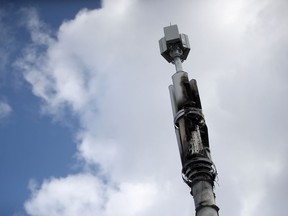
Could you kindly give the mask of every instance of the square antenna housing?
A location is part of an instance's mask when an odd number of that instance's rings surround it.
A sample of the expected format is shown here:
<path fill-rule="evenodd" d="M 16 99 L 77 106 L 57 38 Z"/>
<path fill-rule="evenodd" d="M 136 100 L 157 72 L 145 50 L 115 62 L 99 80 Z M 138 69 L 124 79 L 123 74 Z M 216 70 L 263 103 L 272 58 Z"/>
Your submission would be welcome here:
<path fill-rule="evenodd" d="M 172 26 L 164 27 L 164 31 L 165 39 L 168 44 L 172 44 L 178 42 L 180 38 L 179 37 L 179 31 L 177 25 L 170 25 Z"/>
<path fill-rule="evenodd" d="M 180 57 L 182 61 L 186 60 L 190 50 L 190 46 L 188 36 L 184 34 L 179 34 L 178 28 L 177 25 L 172 25 L 170 26 L 164 27 L 164 37 L 159 40 L 159 45 L 161 54 L 169 63 L 174 61 L 173 60 L 173 59 L 170 55 L 170 51 L 176 47 L 180 48 L 182 50 L 182 54 Z"/>

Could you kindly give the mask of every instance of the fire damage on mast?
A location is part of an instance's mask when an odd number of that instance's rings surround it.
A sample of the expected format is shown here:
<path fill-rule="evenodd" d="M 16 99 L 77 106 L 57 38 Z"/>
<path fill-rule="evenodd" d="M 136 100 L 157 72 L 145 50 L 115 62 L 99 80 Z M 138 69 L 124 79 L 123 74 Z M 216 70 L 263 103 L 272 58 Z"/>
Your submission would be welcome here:
<path fill-rule="evenodd" d="M 208 129 L 202 112 L 202 108 L 196 80 L 194 79 L 189 81 L 187 72 L 183 71 L 182 63 L 187 57 L 190 50 L 190 46 L 188 36 L 184 34 L 179 34 L 177 25 L 171 25 L 164 28 L 164 37 L 159 40 L 160 51 L 162 56 L 170 63 L 175 64 L 176 72 L 172 77 L 172 85 L 169 86 L 170 95 L 174 120 L 175 131 L 179 149 L 182 165 L 182 176 L 184 181 L 191 189 L 191 195 L 193 196 L 195 206 L 196 216 L 218 216 L 219 209 L 215 201 L 214 184 L 217 173 L 215 166 L 211 158 L 208 135 Z"/>

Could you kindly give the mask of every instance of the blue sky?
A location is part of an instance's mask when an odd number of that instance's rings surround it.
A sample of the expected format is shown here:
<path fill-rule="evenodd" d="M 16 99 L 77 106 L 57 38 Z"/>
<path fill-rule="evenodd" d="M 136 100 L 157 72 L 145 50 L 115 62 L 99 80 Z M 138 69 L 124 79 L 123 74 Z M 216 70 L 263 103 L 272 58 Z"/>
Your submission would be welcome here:
<path fill-rule="evenodd" d="M 1 190 L 0 203 L 0 214 L 4 216 L 12 215 L 15 213 L 24 213 L 23 204 L 29 195 L 28 184 L 31 178 L 39 181 L 50 176 L 60 176 L 77 171 L 77 166 L 73 165 L 75 160 L 74 154 L 76 150 L 73 139 L 73 132 L 77 126 L 77 120 L 71 116 L 66 116 L 65 123 L 53 122 L 49 116 L 40 113 L 41 100 L 31 93 L 31 86 L 23 80 L 21 73 L 14 65 L 15 61 L 22 55 L 23 50 L 31 41 L 30 35 L 22 21 L 25 16 L 25 10 L 35 9 L 40 18 L 48 27 L 52 31 L 56 31 L 64 20 L 73 19 L 79 10 L 84 8 L 95 9 L 101 7 L 101 2 L 97 0 L 89 1 L 62 1 L 59 3 L 56 1 L 23 1 L 1 1 L 0 11 L 2 28 L 5 29 L 1 42 L 0 49 L 8 52 L 7 63 L 3 65 L 1 69 L 0 86 L 0 99 L 8 102 L 12 110 L 8 117 L 1 119 L 0 126 L 1 145 L 0 168 L 1 175 L 0 186 Z"/>
<path fill-rule="evenodd" d="M 0 6 L 0 176 L 0 215 L 9 216 L 116 216 L 131 216 L 182 215 L 186 216 L 194 214 L 193 200 L 187 187 L 181 179 L 181 164 L 174 129 L 168 88 L 174 71 L 174 66 L 166 62 L 159 53 L 158 41 L 163 35 L 163 28 L 171 23 L 178 24 L 179 32 L 189 35 L 191 50 L 183 66 L 189 77 L 197 80 L 203 109 L 208 127 L 211 152 L 219 174 L 219 183 L 215 188 L 217 204 L 220 208 L 220 215 L 250 216 L 255 215 L 286 215 L 286 199 L 288 191 L 285 185 L 288 180 L 287 164 L 288 92 L 287 82 L 288 56 L 288 4 L 286 0 L 209 0 L 205 1 L 191 0 L 161 0 L 155 1 L 129 0 L 78 1 L 60 2 L 7 1 Z"/>

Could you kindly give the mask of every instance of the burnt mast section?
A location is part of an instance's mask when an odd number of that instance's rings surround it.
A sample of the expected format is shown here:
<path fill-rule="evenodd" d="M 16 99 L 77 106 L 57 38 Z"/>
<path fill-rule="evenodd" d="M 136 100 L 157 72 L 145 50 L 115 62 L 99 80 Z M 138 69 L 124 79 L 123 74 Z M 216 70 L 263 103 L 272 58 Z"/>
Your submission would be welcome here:
<path fill-rule="evenodd" d="M 210 152 L 207 126 L 202 112 L 202 108 L 196 80 L 194 79 L 189 81 L 187 72 L 183 71 L 182 63 L 187 57 L 190 50 L 190 46 L 188 36 L 184 34 L 179 34 L 177 25 L 171 25 L 164 28 L 164 37 L 159 40 L 160 51 L 162 56 L 170 63 L 175 64 L 176 72 L 172 77 L 173 84 L 169 86 L 170 95 L 172 106 L 176 136 L 178 144 L 182 165 L 182 176 L 184 181 L 191 189 L 191 195 L 193 196 L 195 205 L 196 216 L 218 216 L 218 211 L 219 209 L 215 202 L 214 186 L 215 178 L 217 174 L 214 164 L 211 158 Z"/>

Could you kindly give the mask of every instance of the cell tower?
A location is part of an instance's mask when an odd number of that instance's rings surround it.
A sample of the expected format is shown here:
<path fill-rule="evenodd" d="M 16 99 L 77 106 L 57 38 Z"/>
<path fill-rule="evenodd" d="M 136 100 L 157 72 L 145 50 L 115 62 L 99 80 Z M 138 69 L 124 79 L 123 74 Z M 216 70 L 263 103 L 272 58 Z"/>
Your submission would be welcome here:
<path fill-rule="evenodd" d="M 213 191 L 215 179 L 217 172 L 214 164 L 211 158 L 209 145 L 208 132 L 203 113 L 196 81 L 194 78 L 190 82 L 188 78 L 188 73 L 183 71 L 182 63 L 188 56 L 190 49 L 189 41 L 187 35 L 179 33 L 177 25 L 171 25 L 164 28 L 164 37 L 159 40 L 161 55 L 170 63 L 172 62 L 175 66 L 176 72 L 172 77 L 173 84 L 169 86 L 170 95 L 172 106 L 176 136 L 178 144 L 182 165 L 182 177 L 184 181 L 191 189 L 191 195 L 193 196 L 195 205 L 196 216 L 218 216 L 219 209 L 215 202 L 215 195 Z"/>

